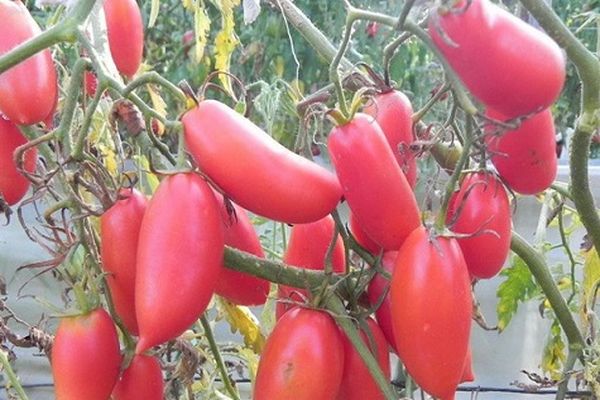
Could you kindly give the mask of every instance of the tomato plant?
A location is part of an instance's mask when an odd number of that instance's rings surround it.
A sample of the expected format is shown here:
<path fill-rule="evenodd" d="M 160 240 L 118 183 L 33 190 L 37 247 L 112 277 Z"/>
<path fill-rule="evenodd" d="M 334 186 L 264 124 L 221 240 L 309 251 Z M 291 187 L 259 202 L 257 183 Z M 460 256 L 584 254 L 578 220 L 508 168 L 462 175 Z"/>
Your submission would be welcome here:
<path fill-rule="evenodd" d="M 112 58 L 119 72 L 130 78 L 137 72 L 142 61 L 144 45 L 144 31 L 141 13 L 136 0 L 106 0 L 103 5 L 106 20 L 108 41 Z"/>
<path fill-rule="evenodd" d="M 11 122 L 0 117 L 0 195 L 9 205 L 13 205 L 21 200 L 27 191 L 30 185 L 29 180 L 19 173 L 13 157 L 16 148 L 27 143 L 27 141 L 16 126 Z M 37 158 L 37 152 L 35 148 L 31 148 L 25 152 L 23 167 L 27 172 L 32 173 L 35 169 Z"/>
<path fill-rule="evenodd" d="M 130 364 L 124 372 L 114 387 L 113 396 L 114 400 L 137 400 L 135 399 L 159 400 L 163 400 L 163 378 L 161 368 L 157 359 L 153 356 L 141 355 L 135 355 Z"/>
<path fill-rule="evenodd" d="M 8 70 L 0 74 L 0 112 L 4 113 L 14 123 L 28 125 L 43 121 L 49 115 L 53 108 L 57 97 L 57 77 L 56 72 L 50 51 L 47 49 L 29 58 Z M 0 56 L 8 52 L 25 41 L 42 33 L 39 27 L 21 1 L 0 0 L 0 18 L 3 22 L 0 32 Z"/>

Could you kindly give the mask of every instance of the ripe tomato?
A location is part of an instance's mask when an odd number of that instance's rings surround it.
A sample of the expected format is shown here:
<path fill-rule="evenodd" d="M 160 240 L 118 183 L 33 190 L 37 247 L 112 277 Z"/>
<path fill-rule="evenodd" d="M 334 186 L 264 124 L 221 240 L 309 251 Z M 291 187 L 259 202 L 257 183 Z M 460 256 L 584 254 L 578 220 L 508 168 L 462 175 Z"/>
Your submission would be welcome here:
<path fill-rule="evenodd" d="M 409 184 L 414 188 L 417 176 L 417 171 L 416 158 L 409 148 L 414 141 L 412 116 L 413 112 L 412 106 L 407 96 L 403 93 L 396 90 L 385 92 L 374 97 L 372 102 L 364 111 L 368 114 L 374 117 L 384 133 L 398 163 L 404 173 Z"/>
<path fill-rule="evenodd" d="M 104 10 L 107 27 L 107 34 L 111 55 L 119 72 L 130 78 L 137 72 L 141 63 L 143 55 L 144 39 L 144 32 L 141 12 L 135 0 L 105 0 L 104 5 Z"/>
<path fill-rule="evenodd" d="M 100 221 L 101 247 L 100 246 L 103 269 L 108 273 L 106 278 L 116 311 L 130 333 L 134 335 L 139 334 L 135 308 L 136 263 L 139 233 L 147 203 L 146 197 L 135 189 L 121 189 L 120 194 L 121 198 L 101 216 Z"/>
<path fill-rule="evenodd" d="M 267 218 L 292 224 L 313 222 L 324 217 L 334 209 L 342 196 L 341 188 L 334 174 L 320 166 L 288 150 L 250 121 L 222 103 L 211 100 L 204 100 L 194 109 L 186 113 L 182 118 L 187 146 L 202 170 L 238 204 L 248 210 Z"/>
<path fill-rule="evenodd" d="M 282 260 L 287 264 L 302 268 L 314 270 L 324 270 L 325 266 L 327 251 L 333 239 L 335 227 L 335 223 L 332 217 L 329 215 L 316 222 L 296 225 L 292 228 L 286 251 Z M 336 273 L 345 273 L 345 250 L 341 236 L 338 235 L 331 259 L 333 270 Z M 302 289 L 294 288 L 283 285 L 279 285 L 278 292 L 278 298 L 284 300 L 302 301 L 302 297 L 307 295 L 306 291 Z M 278 302 L 276 308 L 276 315 L 278 319 L 290 308 L 290 305 L 284 302 Z"/>
<path fill-rule="evenodd" d="M 0 194 L 9 205 L 13 205 L 20 201 L 28 190 L 30 184 L 28 179 L 19 173 L 15 164 L 13 156 L 16 148 L 26 143 L 26 139 L 12 122 L 4 119 L 0 115 Z M 31 148 L 24 154 L 24 167 L 26 171 L 32 173 L 35 169 L 37 158 L 37 149 Z"/>
<path fill-rule="evenodd" d="M 472 365 L 472 355 L 471 348 L 469 345 L 467 352 L 465 363 L 460 383 L 468 382 L 472 382 L 476 379 L 475 378 Z"/>
<path fill-rule="evenodd" d="M 270 288 L 269 282 L 263 279 L 258 278 L 248 274 L 235 271 L 223 266 L 221 273 L 216 285 L 215 292 L 219 295 L 225 297 L 236 304 L 247 305 L 257 305 L 264 304 Z M 220 206 L 221 219 L 224 231 L 225 244 L 240 250 L 250 253 L 259 257 L 264 258 L 264 253 L 260 241 L 248 216 L 245 210 L 231 201 L 233 214 L 229 215 L 227 208 L 222 196 L 215 192 L 215 195 Z"/>
<path fill-rule="evenodd" d="M 559 46 L 546 34 L 487 0 L 474 0 L 467 6 L 467 0 L 463 0 L 456 3 L 453 9 L 443 14 L 433 15 L 429 18 L 429 33 L 433 41 L 472 94 L 488 107 L 494 109 L 511 118 L 539 111 L 553 103 L 562 89 L 565 78 L 565 58 Z M 444 32 L 446 39 L 439 33 Z"/>
<path fill-rule="evenodd" d="M 450 200 L 446 222 L 454 232 L 464 234 L 473 234 L 472 237 L 458 239 L 465 261 L 471 276 L 478 278 L 490 278 L 496 275 L 502 267 L 507 258 L 510 246 L 511 232 L 511 212 L 509 200 L 503 185 L 493 174 L 484 172 L 468 173 L 463 179 L 459 190 L 453 194 Z"/>
<path fill-rule="evenodd" d="M 56 72 L 50 51 L 46 49 L 42 51 L 0 74 L 0 111 L 16 124 L 29 125 L 43 121 L 52 110 L 58 93 Z M 40 34 L 41 30 L 21 1 L 0 0 L 0 19 L 2 23 L 0 30 L 0 57 L 14 48 L 31 38 Z"/>
<path fill-rule="evenodd" d="M 109 398 L 119 375 L 121 359 L 118 337 L 113 321 L 104 309 L 99 308 L 85 315 L 63 318 L 58 327 L 53 344 L 51 356 L 51 362 L 56 400 L 75 400 L 79 399 L 94 400 L 105 400 Z"/>
<path fill-rule="evenodd" d="M 363 360 L 346 335 L 342 334 L 344 350 L 344 370 L 339 392 L 337 398 L 339 400 L 377 400 L 385 398 L 378 385 L 372 377 Z M 386 377 L 390 378 L 390 364 L 388 348 L 388 343 L 379 326 L 372 318 L 367 318 L 368 331 L 361 329 L 360 333 L 362 341 L 368 346 L 378 362 L 379 366 Z"/>
<path fill-rule="evenodd" d="M 453 399 L 456 388 L 462 377 L 468 348 L 471 323 L 472 303 L 471 287 L 467 268 L 459 246 L 455 239 L 444 237 L 430 238 L 430 233 L 423 227 L 419 227 L 408 237 L 398 253 L 395 269 L 392 277 L 390 294 L 392 310 L 392 323 L 398 354 L 411 376 L 421 388 L 430 394 L 443 400 Z"/>
<path fill-rule="evenodd" d="M 500 176 L 511 189 L 522 194 L 536 194 L 546 189 L 554 182 L 557 172 L 557 158 L 555 150 L 555 129 L 551 111 L 548 109 L 521 123 L 520 127 L 514 130 L 505 132 L 501 136 L 493 135 L 491 126 L 487 128 L 486 142 L 491 155 L 491 159 Z M 498 120 L 506 121 L 506 118 L 494 111 L 488 110 L 487 115 Z"/>
<path fill-rule="evenodd" d="M 113 393 L 114 400 L 136 400 L 140 399 L 147 400 L 163 400 L 163 380 L 161 368 L 158 361 L 154 356 L 139 355 L 135 355 L 128 368 L 126 369 L 114 388 Z"/>
<path fill-rule="evenodd" d="M 140 333 L 140 338 L 136 350 L 137 355 L 155 345 L 171 340 L 182 333 L 199 318 L 204 311 L 211 298 L 222 267 L 224 240 L 219 206 L 211 189 L 201 176 L 191 173 L 180 173 L 166 178 L 162 181 L 148 206 L 141 225 L 138 245 L 135 294 L 137 319 Z"/>
<path fill-rule="evenodd" d="M 420 223 L 420 215 L 415 197 L 405 177 L 397 163 L 383 132 L 376 122 L 371 117 L 364 114 L 357 114 L 352 121 L 342 126 L 335 127 L 329 135 L 328 144 L 330 155 L 350 209 L 367 235 L 386 250 L 397 250 L 406 238 Z"/>
<path fill-rule="evenodd" d="M 369 284 L 367 294 L 371 305 L 375 305 L 381 302 L 379 307 L 375 312 L 376 319 L 388 343 L 394 350 L 394 352 L 398 353 L 393 331 L 391 302 L 389 293 L 390 281 L 380 274 L 376 274 Z M 391 251 L 384 253 L 381 262 L 381 266 L 391 275 L 394 270 L 397 256 L 397 252 Z M 385 294 L 382 302 L 381 298 Z"/>
<path fill-rule="evenodd" d="M 356 218 L 351 211 L 349 214 L 349 229 L 352 234 L 358 243 L 372 254 L 377 255 L 382 251 L 382 248 L 369 237 L 364 231 L 356 219 Z"/>
<path fill-rule="evenodd" d="M 94 97 L 96 93 L 98 85 L 98 80 L 94 72 L 89 71 L 85 71 L 84 76 L 84 91 L 86 95 L 90 97 Z"/>
<path fill-rule="evenodd" d="M 331 316 L 324 312 L 297 307 L 284 314 L 268 338 L 260 360 L 254 387 L 253 400 L 330 400 L 336 398 L 342 378 L 344 361 L 344 349 L 340 332 Z"/>

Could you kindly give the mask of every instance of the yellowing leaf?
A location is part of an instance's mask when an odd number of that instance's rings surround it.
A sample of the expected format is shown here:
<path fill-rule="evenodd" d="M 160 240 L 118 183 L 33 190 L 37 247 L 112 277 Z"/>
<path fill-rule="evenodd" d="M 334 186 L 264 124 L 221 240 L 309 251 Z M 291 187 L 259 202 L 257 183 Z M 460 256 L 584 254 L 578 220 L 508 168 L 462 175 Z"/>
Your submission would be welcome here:
<path fill-rule="evenodd" d="M 257 372 L 259 359 L 259 355 L 255 353 L 255 352 L 248 348 L 241 348 L 239 351 L 239 356 L 243 358 L 246 362 L 248 369 L 250 378 L 253 382 Z"/>
<path fill-rule="evenodd" d="M 165 117 L 167 113 L 167 107 L 166 103 L 159 93 L 155 89 L 152 85 L 148 85 L 148 92 L 150 96 L 153 107 L 161 116 Z M 160 136 L 164 135 L 165 129 L 164 125 L 159 120 L 155 120 L 158 126 L 158 130 L 156 133 Z"/>
<path fill-rule="evenodd" d="M 207 42 L 207 38 L 210 31 L 211 21 L 208 15 L 205 7 L 203 1 L 200 1 L 198 5 L 195 9 L 194 17 L 195 27 L 195 58 L 196 62 L 200 62 L 203 57 Z"/>
<path fill-rule="evenodd" d="M 586 303 L 589 308 L 593 306 L 592 302 L 597 285 L 600 283 L 600 258 L 596 250 L 592 248 L 591 250 L 584 253 L 585 261 L 583 271 L 583 295 Z"/>
<path fill-rule="evenodd" d="M 149 27 L 153 27 L 154 26 L 158 16 L 160 8 L 160 0 L 152 0 L 151 5 L 151 10 L 149 20 Z"/>
<path fill-rule="evenodd" d="M 231 60 L 231 55 L 239 43 L 239 39 L 235 33 L 235 24 L 233 12 L 234 7 L 239 6 L 241 0 L 220 0 L 214 2 L 218 5 L 222 18 L 222 27 L 215 39 L 215 69 L 220 71 L 229 72 Z M 231 78 L 225 74 L 221 74 L 219 77 L 225 89 L 232 93 Z"/>
<path fill-rule="evenodd" d="M 154 193 L 160 182 L 157 176 L 150 172 L 150 166 L 148 158 L 144 155 L 139 155 L 136 157 L 138 166 L 139 164 L 140 170 L 139 174 L 140 179 L 140 183 L 144 189 L 145 188 L 144 192 L 149 193 L 147 192 Z"/>
<path fill-rule="evenodd" d="M 275 75 L 281 78 L 283 75 L 285 67 L 285 61 L 282 56 L 277 56 L 275 60 Z"/>
<path fill-rule="evenodd" d="M 557 319 L 555 319 L 552 324 L 550 331 L 550 336 L 544 349 L 541 368 L 544 372 L 548 373 L 553 380 L 558 380 L 562 378 L 562 367 L 566 358 L 565 351 L 565 344 L 562 337 L 562 331 Z"/>
<path fill-rule="evenodd" d="M 259 354 L 263 349 L 265 342 L 265 338 L 261 332 L 259 324 L 256 318 L 248 308 L 248 307 L 236 305 L 222 298 L 218 298 L 218 305 L 220 310 L 224 315 L 230 326 L 232 333 L 238 332 L 243 336 L 245 345 L 252 349 L 255 353 Z"/>

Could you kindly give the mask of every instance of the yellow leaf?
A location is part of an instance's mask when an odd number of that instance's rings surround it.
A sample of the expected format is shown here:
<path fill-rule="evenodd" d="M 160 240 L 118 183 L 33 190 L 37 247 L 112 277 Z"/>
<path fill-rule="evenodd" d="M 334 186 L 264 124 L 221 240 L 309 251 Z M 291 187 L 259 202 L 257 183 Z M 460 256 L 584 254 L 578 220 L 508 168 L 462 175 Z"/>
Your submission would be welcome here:
<path fill-rule="evenodd" d="M 243 336 L 245 345 L 252 349 L 255 353 L 259 354 L 263 349 L 265 342 L 265 338 L 261 332 L 258 320 L 246 306 L 239 306 L 219 297 L 218 302 L 219 307 L 225 318 L 230 325 L 232 333 L 238 332 Z"/>
<path fill-rule="evenodd" d="M 257 372 L 258 366 L 259 358 L 258 354 L 257 354 L 248 348 L 242 348 L 239 352 L 240 357 L 242 357 L 246 362 L 250 376 L 249 377 L 253 382 Z"/>
<path fill-rule="evenodd" d="M 194 18 L 195 26 L 195 58 L 196 62 L 200 62 L 203 57 L 207 42 L 207 38 L 210 31 L 211 21 L 208 15 L 203 1 L 200 1 L 195 10 Z"/>
<path fill-rule="evenodd" d="M 587 325 L 587 312 L 593 308 L 594 304 L 592 304 L 595 296 L 596 288 L 600 282 L 600 258 L 596 250 L 592 248 L 591 250 L 583 253 L 584 261 L 582 287 L 583 294 L 582 309 L 583 325 Z M 584 327 L 587 331 L 587 326 Z"/>
<path fill-rule="evenodd" d="M 160 7 L 160 0 L 152 0 L 151 6 L 151 10 L 149 20 L 149 27 L 153 27 L 157 19 L 159 13 Z"/>
<path fill-rule="evenodd" d="M 148 85 L 148 90 L 151 100 L 153 107 L 161 116 L 165 117 L 167 113 L 167 107 L 166 103 L 159 93 L 155 89 L 152 85 Z M 157 120 L 156 121 L 158 126 L 158 130 L 156 133 L 160 136 L 164 135 L 165 129 L 164 124 Z"/>
<path fill-rule="evenodd" d="M 221 0 L 214 3 L 219 4 L 219 8 L 222 18 L 222 27 L 215 39 L 215 69 L 221 71 L 230 72 L 231 55 L 239 43 L 239 39 L 235 33 L 235 24 L 233 12 L 234 7 L 239 6 L 241 0 Z M 222 73 L 219 77 L 225 89 L 232 93 L 231 80 L 229 76 Z"/>
<path fill-rule="evenodd" d="M 160 182 L 157 176 L 150 171 L 150 166 L 148 158 L 144 155 L 138 155 L 136 158 L 137 163 L 139 166 L 140 170 L 139 174 L 141 186 L 145 189 L 144 192 L 154 193 Z"/>

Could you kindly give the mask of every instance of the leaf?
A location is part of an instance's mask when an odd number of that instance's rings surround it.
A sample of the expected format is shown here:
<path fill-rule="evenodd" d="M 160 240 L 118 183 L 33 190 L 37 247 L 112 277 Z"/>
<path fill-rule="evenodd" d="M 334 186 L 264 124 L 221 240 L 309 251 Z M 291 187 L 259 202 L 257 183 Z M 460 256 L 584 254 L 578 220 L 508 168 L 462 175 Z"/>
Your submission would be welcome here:
<path fill-rule="evenodd" d="M 207 42 L 208 35 L 210 31 L 211 21 L 208 15 L 203 1 L 200 1 L 196 7 L 194 15 L 195 33 L 195 58 L 196 62 L 200 62 L 203 58 Z"/>
<path fill-rule="evenodd" d="M 218 7 L 222 17 L 222 27 L 215 39 L 215 69 L 219 71 L 230 72 L 231 55 L 239 43 L 239 39 L 235 33 L 235 25 L 233 9 L 240 4 L 240 0 L 219 0 L 214 2 Z M 221 74 L 219 77 L 224 88 L 232 94 L 231 79 L 227 74 Z"/>
<path fill-rule="evenodd" d="M 253 381 L 256 376 L 259 360 L 259 355 L 250 349 L 248 348 L 243 348 L 239 350 L 239 356 L 245 360 L 248 370 L 250 379 Z"/>
<path fill-rule="evenodd" d="M 581 313 L 581 317 L 584 331 L 588 330 L 590 322 L 589 321 L 588 312 L 593 309 L 598 285 L 600 284 L 600 258 L 596 250 L 592 246 L 591 250 L 583 252 L 584 260 L 583 269 L 582 290 Z"/>
<path fill-rule="evenodd" d="M 261 332 L 259 323 L 254 314 L 250 311 L 248 307 L 236 305 L 224 299 L 219 297 L 217 302 L 220 310 L 224 315 L 230 326 L 232 333 L 238 332 L 243 336 L 245 345 L 252 349 L 255 353 L 259 354 L 261 353 L 265 343 L 265 338 Z"/>
<path fill-rule="evenodd" d="M 259 15 L 261 11 L 260 0 L 243 0 L 244 20 L 244 24 L 250 24 L 254 22 Z"/>
<path fill-rule="evenodd" d="M 148 26 L 150 28 L 154 26 L 160 11 L 160 0 L 152 0 L 151 5 L 151 9 Z"/>
<path fill-rule="evenodd" d="M 152 85 L 148 85 L 147 87 L 153 107 L 162 117 L 166 117 L 167 113 L 167 107 L 166 103 L 159 93 Z M 157 132 L 158 136 L 162 136 L 164 134 L 165 130 L 164 124 L 157 119 L 156 121 L 158 128 Z"/>
<path fill-rule="evenodd" d="M 497 291 L 497 296 L 499 300 L 497 305 L 498 325 L 499 332 L 501 332 L 507 327 L 518 308 L 519 303 L 526 301 L 534 297 L 540 291 L 535 281 L 525 262 L 517 256 L 514 256 L 510 267 L 503 270 L 500 274 L 508 278 L 501 283 Z"/>
<path fill-rule="evenodd" d="M 542 370 L 550 375 L 553 380 L 560 380 L 562 377 L 563 364 L 566 358 L 565 349 L 565 344 L 563 340 L 561 327 L 557 319 L 554 319 L 550 331 L 550 336 L 544 348 L 542 359 Z"/>
<path fill-rule="evenodd" d="M 140 179 L 140 184 L 143 189 L 143 193 L 154 193 L 160 182 L 157 176 L 150 172 L 150 166 L 148 158 L 144 155 L 139 155 L 135 157 L 137 165 L 139 165 L 140 171 L 139 175 Z"/>

